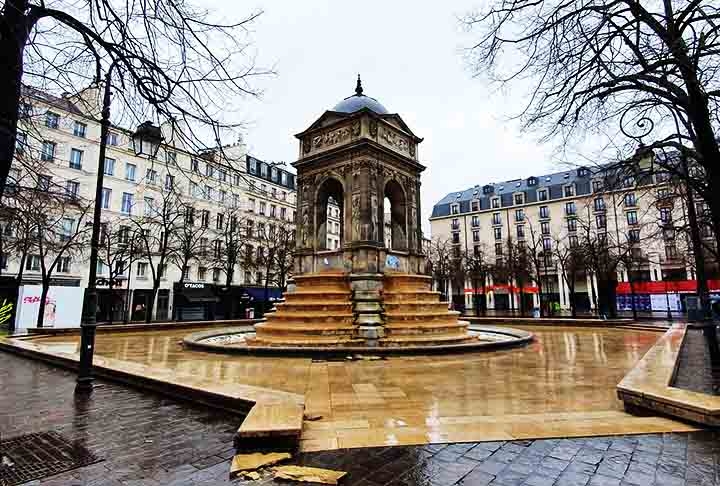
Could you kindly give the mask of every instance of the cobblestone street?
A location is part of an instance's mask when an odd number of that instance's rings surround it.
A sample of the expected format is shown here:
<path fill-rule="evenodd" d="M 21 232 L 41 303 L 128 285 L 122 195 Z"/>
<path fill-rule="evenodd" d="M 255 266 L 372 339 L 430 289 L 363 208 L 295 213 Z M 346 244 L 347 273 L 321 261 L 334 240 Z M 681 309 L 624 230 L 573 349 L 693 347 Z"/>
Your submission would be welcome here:
<path fill-rule="evenodd" d="M 233 454 L 232 439 L 241 417 L 211 411 L 111 383 L 100 382 L 89 400 L 74 400 L 74 374 L 43 364 L 0 352 L 0 428 L 4 439 L 27 433 L 53 430 L 86 447 L 102 458 L 102 462 L 29 484 L 78 485 L 157 485 L 276 484 L 270 477 L 255 482 L 229 481 L 228 476 L 230 460 Z M 341 484 L 370 486 L 389 485 L 497 485 L 504 486 L 663 485 L 718 485 L 718 436 L 714 431 L 687 434 L 642 435 L 623 437 L 475 443 L 340 450 L 303 454 L 295 458 L 294 463 L 343 470 L 349 473 Z"/>

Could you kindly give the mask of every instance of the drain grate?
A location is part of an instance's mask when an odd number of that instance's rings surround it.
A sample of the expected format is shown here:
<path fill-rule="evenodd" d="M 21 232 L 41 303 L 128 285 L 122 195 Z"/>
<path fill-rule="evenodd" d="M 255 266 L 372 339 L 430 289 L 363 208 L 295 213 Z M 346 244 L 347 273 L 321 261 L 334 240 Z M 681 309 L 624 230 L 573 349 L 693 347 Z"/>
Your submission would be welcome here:
<path fill-rule="evenodd" d="M 51 431 L 25 435 L 5 440 L 0 440 L 0 486 L 9 486 L 47 477 L 98 462 L 100 459 L 85 448 L 72 443 L 58 433 Z"/>

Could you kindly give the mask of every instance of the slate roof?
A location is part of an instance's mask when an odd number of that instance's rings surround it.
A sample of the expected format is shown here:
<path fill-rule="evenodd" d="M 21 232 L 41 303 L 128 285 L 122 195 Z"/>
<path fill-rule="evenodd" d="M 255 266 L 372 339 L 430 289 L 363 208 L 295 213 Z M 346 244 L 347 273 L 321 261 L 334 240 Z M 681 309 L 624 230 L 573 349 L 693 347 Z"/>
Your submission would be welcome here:
<path fill-rule="evenodd" d="M 579 196 L 589 194 L 591 190 L 591 180 L 593 172 L 586 168 L 573 168 L 565 171 L 519 179 L 482 185 L 477 185 L 461 191 L 455 191 L 448 194 L 434 205 L 431 218 L 449 216 L 451 204 L 460 203 L 460 213 L 469 212 L 471 200 L 480 200 L 480 210 L 490 209 L 490 200 L 494 197 L 501 197 L 501 207 L 513 206 L 513 194 L 521 192 L 525 194 L 524 202 L 529 203 L 537 202 L 537 189 L 548 188 L 549 201 L 563 197 L 563 187 L 569 184 L 575 184 L 575 194 Z M 491 187 L 493 192 L 487 193 L 483 192 L 485 187 Z M 530 184 L 531 179 L 535 179 L 535 185 Z"/>
<path fill-rule="evenodd" d="M 64 98 L 56 96 L 32 87 L 31 86 L 23 85 L 21 89 L 22 93 L 22 97 L 32 97 L 43 101 L 49 105 L 57 108 L 66 112 L 79 115 L 83 115 L 82 111 L 74 104 Z"/>

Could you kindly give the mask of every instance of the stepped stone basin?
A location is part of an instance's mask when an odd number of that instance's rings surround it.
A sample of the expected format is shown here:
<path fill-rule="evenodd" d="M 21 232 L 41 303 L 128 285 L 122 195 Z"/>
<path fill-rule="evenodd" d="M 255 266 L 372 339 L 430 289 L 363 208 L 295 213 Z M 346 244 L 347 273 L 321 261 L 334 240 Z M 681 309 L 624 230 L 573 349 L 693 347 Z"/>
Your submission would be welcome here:
<path fill-rule="evenodd" d="M 362 353 L 383 354 L 413 352 L 436 352 L 525 345 L 532 340 L 532 334 L 522 330 L 490 326 L 475 326 L 458 319 L 460 312 L 448 311 L 447 303 L 440 301 L 440 293 L 431 290 L 431 277 L 423 275 L 401 274 L 377 275 L 375 290 L 353 288 L 350 275 L 341 273 L 318 273 L 295 276 L 295 288 L 285 294 L 283 302 L 277 304 L 275 311 L 267 314 L 267 319 L 253 327 L 217 329 L 189 335 L 183 340 L 188 347 L 215 351 L 257 353 Z M 368 327 L 372 332 L 374 339 L 367 339 Z"/>

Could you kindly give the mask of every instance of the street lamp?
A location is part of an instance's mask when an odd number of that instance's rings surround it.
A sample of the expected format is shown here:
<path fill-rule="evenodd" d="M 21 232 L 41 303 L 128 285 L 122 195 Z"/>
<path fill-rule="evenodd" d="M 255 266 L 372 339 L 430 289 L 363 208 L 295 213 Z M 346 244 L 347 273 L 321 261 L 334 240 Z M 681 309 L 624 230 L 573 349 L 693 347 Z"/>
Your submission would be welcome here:
<path fill-rule="evenodd" d="M 145 121 L 137 127 L 136 131 L 132 135 L 132 142 L 134 151 L 137 156 L 146 157 L 153 160 L 156 156 L 163 138 L 160 127 L 154 125 L 152 121 Z"/>
<path fill-rule="evenodd" d="M 111 81 L 112 70 L 115 64 L 113 62 L 106 73 L 104 87 L 98 167 L 91 239 L 90 266 L 88 283 L 84 295 L 81 323 L 80 359 L 75 389 L 76 393 L 86 393 L 91 391 L 93 387 L 92 367 L 96 326 L 96 318 L 98 298 L 96 286 L 102 195 L 107 141 L 110 125 Z M 163 137 L 160 128 L 153 125 L 149 120 L 139 126 L 131 136 L 135 153 L 139 156 L 155 156 Z"/>

